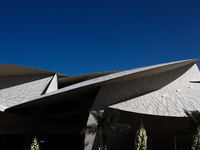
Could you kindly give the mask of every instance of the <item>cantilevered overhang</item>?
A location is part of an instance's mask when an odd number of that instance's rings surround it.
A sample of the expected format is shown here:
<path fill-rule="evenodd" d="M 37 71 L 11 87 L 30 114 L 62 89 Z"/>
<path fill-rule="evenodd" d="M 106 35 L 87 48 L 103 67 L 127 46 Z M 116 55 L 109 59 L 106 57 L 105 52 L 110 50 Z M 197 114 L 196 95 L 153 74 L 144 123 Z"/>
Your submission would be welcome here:
<path fill-rule="evenodd" d="M 144 77 L 153 75 L 172 70 L 189 64 L 195 63 L 195 62 L 200 59 L 192 59 L 188 60 L 180 61 L 175 62 L 167 63 L 151 66 L 125 71 L 118 72 L 111 74 L 103 76 L 102 76 L 92 79 L 78 83 L 65 87 L 53 92 L 46 94 L 34 99 L 29 100 L 28 102 L 19 104 L 9 108 L 7 109 L 15 109 L 28 107 L 44 105 L 55 103 L 68 100 L 69 99 L 73 99 L 73 97 L 77 97 L 82 94 L 79 93 L 81 93 L 88 92 L 103 85 L 130 80 L 131 80 Z"/>
<path fill-rule="evenodd" d="M 56 72 L 53 72 L 40 69 L 29 67 L 16 65 L 4 64 L 0 64 L 0 76 L 19 76 L 34 75 L 51 75 L 56 74 Z M 68 76 L 58 73 L 57 73 L 60 78 L 61 77 L 66 77 Z"/>
<path fill-rule="evenodd" d="M 121 71 L 111 71 L 107 72 L 102 72 L 94 73 L 79 75 L 74 76 L 70 76 L 59 78 L 58 79 L 58 84 L 59 88 L 65 87 L 71 85 L 81 82 L 93 79 L 99 77 L 115 73 L 119 72 Z"/>

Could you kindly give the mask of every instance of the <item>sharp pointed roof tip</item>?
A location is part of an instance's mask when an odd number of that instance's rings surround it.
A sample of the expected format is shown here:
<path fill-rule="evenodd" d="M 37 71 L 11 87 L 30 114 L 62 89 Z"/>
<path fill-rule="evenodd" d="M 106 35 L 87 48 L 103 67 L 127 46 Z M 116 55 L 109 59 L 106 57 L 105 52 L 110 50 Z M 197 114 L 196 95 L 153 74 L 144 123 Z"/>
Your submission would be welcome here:
<path fill-rule="evenodd" d="M 196 58 L 196 61 L 200 60 L 200 58 Z"/>
<path fill-rule="evenodd" d="M 183 60 L 184 61 L 191 61 L 195 62 L 200 60 L 200 58 L 193 58 L 195 59 L 191 59 Z"/>
<path fill-rule="evenodd" d="M 187 60 L 192 60 L 196 61 L 200 60 L 200 58 L 195 58 L 193 59 L 189 59 Z"/>
<path fill-rule="evenodd" d="M 57 74 L 59 78 L 60 77 L 67 77 L 66 75 L 59 73 L 55 72 L 42 69 L 40 69 L 32 67 L 17 65 L 10 64 L 6 64 L 0 63 L 0 76 L 16 76 L 31 75 L 48 75 Z"/>

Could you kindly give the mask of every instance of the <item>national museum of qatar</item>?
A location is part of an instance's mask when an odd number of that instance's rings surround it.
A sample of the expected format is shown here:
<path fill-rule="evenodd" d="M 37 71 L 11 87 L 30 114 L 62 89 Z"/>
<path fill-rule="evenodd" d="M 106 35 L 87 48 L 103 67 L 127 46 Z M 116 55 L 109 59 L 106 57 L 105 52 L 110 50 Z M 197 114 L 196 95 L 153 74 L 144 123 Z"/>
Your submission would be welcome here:
<path fill-rule="evenodd" d="M 101 143 L 99 135 L 84 135 L 80 134 L 81 130 L 87 125 L 96 122 L 88 110 L 119 110 L 120 114 L 116 122 L 128 124 L 133 128 L 125 134 L 119 134 L 118 137 L 109 136 L 108 143 L 108 149 L 113 150 L 133 150 L 135 133 L 139 127 L 142 119 L 148 137 L 147 146 L 148 150 L 154 150 L 191 149 L 192 137 L 176 135 L 175 132 L 189 126 L 183 110 L 200 110 L 200 74 L 196 63 L 199 59 L 186 60 L 167 63 L 123 71 L 115 71 L 94 73 L 74 76 L 69 76 L 54 72 L 33 68 L 21 66 L 4 64 L 0 64 L 0 149 L 5 150 L 15 149 L 18 150 L 27 150 L 33 138 L 36 134 L 42 150 L 65 150 L 70 148 L 76 150 L 97 150 Z"/>

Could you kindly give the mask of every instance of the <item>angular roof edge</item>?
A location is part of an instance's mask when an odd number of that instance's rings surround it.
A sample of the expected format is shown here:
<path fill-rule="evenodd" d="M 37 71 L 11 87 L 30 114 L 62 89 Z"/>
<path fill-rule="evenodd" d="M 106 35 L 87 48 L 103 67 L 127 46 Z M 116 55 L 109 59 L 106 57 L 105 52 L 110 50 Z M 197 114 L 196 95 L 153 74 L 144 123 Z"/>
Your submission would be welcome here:
<path fill-rule="evenodd" d="M 155 74 L 160 73 L 174 69 L 193 63 L 194 63 L 200 59 L 190 59 L 188 60 L 179 61 L 168 63 L 167 63 L 156 65 L 145 67 L 135 69 L 124 71 L 118 72 L 111 74 L 99 77 L 78 83 L 65 87 L 53 92 L 42 95 L 39 97 L 35 99 L 32 99 L 28 102 L 17 105 L 12 107 L 11 109 L 14 108 L 14 109 L 17 108 L 33 106 L 37 105 L 50 103 L 54 103 L 59 101 L 60 100 L 55 97 L 61 94 L 67 93 L 73 91 L 78 91 L 89 87 L 93 88 L 99 86 L 111 83 L 119 82 L 127 80 L 129 80 L 146 76 Z M 52 97 L 53 96 L 54 98 L 49 101 L 48 99 Z"/>
<path fill-rule="evenodd" d="M 50 71 L 40 69 L 29 67 L 16 65 L 4 64 L 0 64 L 0 76 L 12 76 L 27 75 L 47 75 L 58 74 L 59 77 L 64 77 L 62 76 L 66 77 L 66 75 Z"/>

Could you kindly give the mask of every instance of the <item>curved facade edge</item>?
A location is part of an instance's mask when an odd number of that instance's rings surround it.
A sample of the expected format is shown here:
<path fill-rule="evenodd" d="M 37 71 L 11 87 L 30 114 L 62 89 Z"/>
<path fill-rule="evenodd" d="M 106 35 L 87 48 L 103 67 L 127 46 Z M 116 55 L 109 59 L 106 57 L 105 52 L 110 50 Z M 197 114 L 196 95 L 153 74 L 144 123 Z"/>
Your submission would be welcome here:
<path fill-rule="evenodd" d="M 177 117 L 179 118 L 185 116 L 183 109 L 192 110 L 200 110 L 200 100 L 199 102 L 200 95 L 198 91 L 200 90 L 200 85 L 197 83 L 193 83 L 190 81 L 196 80 L 200 80 L 200 76 L 198 66 L 193 62 L 197 60 L 190 60 L 189 63 L 185 63 L 179 66 L 172 69 L 166 69 L 166 71 L 162 71 L 155 74 L 134 79 L 120 82 L 103 85 L 102 86 L 97 95 L 92 107 L 92 110 L 103 110 L 107 107 L 140 114 L 150 115 L 164 117 Z M 91 138 L 91 137 L 86 136 L 84 140 L 91 144 L 85 147 L 85 150 L 91 149 L 94 142 L 95 137 Z M 170 64 L 175 64 L 173 63 L 167 63 L 167 65 L 156 65 L 151 68 L 160 67 L 161 70 L 165 70 L 165 68 Z M 147 75 L 151 67 L 146 67 L 145 69 L 133 70 L 129 72 L 136 72 L 146 70 Z M 87 124 L 94 123 L 94 120 L 90 114 L 88 119 Z M 183 63 L 183 60 L 177 63 Z"/>

